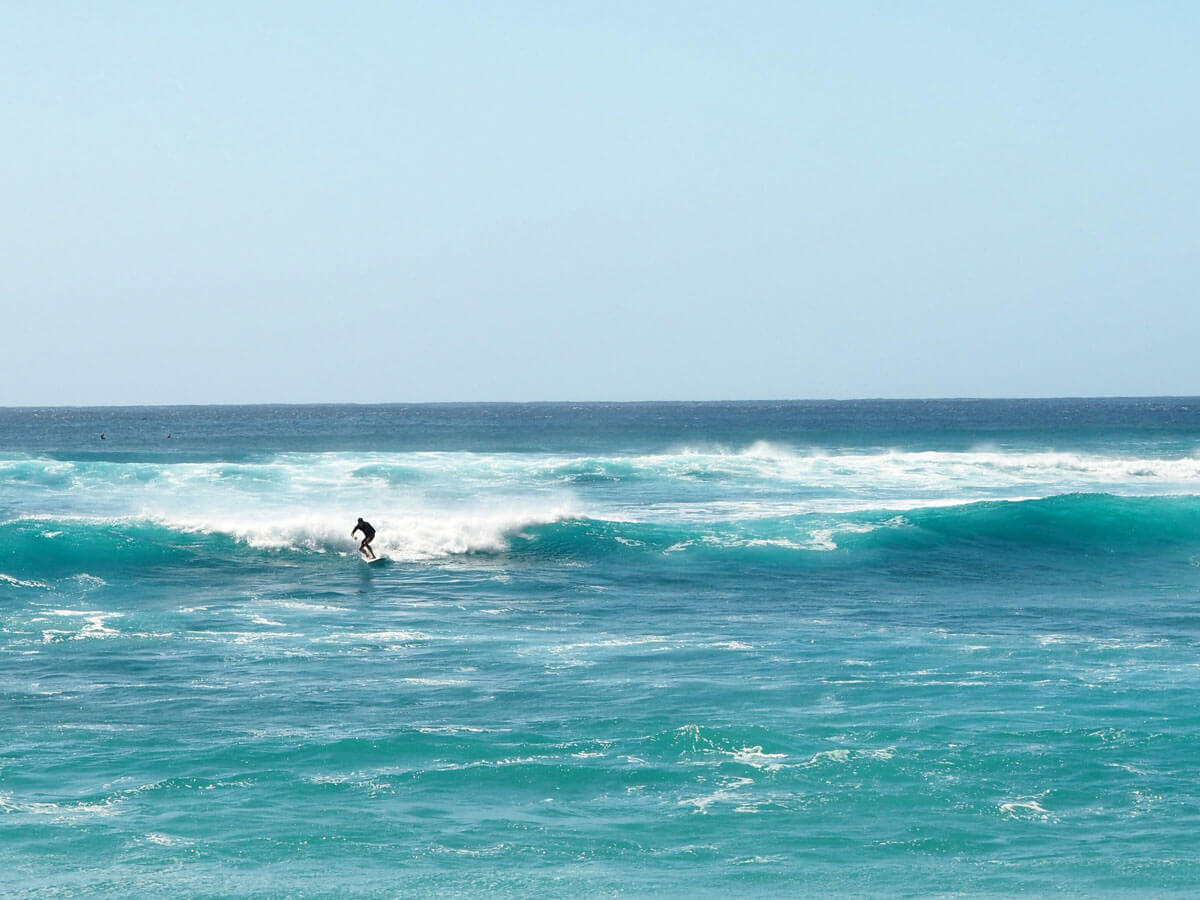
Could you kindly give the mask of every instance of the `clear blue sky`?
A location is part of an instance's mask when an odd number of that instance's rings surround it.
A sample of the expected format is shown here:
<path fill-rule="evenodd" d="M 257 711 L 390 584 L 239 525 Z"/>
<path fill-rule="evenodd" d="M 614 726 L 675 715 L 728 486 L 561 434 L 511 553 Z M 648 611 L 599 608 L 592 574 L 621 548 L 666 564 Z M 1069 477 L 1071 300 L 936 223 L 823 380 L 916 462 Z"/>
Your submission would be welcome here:
<path fill-rule="evenodd" d="M 8 3 L 0 15 L 0 405 L 353 401 L 686 399 L 1200 394 L 1200 3 L 692 2 L 519 3 Z"/>

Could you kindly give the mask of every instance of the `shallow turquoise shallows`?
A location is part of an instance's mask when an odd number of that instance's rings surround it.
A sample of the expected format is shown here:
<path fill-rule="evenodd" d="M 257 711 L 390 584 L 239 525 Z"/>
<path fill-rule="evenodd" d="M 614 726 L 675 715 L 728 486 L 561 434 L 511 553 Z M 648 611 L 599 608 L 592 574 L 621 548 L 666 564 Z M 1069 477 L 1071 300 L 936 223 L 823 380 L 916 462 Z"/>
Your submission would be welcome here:
<path fill-rule="evenodd" d="M 0 410 L 0 897 L 797 896 L 1195 896 L 1200 890 L 1200 399 L 1156 400 L 220 407 Z M 376 527 L 379 563 L 364 563 L 350 533 L 360 515 Z"/>

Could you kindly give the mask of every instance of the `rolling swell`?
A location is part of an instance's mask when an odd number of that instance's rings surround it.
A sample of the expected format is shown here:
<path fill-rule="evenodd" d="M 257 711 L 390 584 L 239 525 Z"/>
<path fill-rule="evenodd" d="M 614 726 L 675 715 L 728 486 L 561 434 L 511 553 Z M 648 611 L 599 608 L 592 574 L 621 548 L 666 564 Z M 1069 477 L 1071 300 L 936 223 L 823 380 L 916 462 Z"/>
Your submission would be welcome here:
<path fill-rule="evenodd" d="M 795 568 L 888 565 L 894 561 L 973 565 L 989 560 L 1010 565 L 1025 560 L 1192 556 L 1200 549 L 1200 496 L 1123 497 L 1105 494 L 1071 494 L 1017 501 L 986 501 L 904 510 L 886 509 L 703 521 L 633 521 L 558 515 L 400 520 L 387 523 L 376 546 L 399 561 L 430 563 L 458 558 L 657 565 L 703 563 Z M 193 566 L 215 567 L 287 557 L 299 565 L 354 551 L 351 540 L 325 522 L 298 521 L 281 526 L 237 522 L 166 524 L 138 519 L 26 518 L 0 523 L 0 572 L 19 579 L 53 577 L 84 571 L 97 574 L 158 567 Z"/>
<path fill-rule="evenodd" d="M 114 520 L 86 520 L 19 519 L 0 523 L 0 572 L 18 579 L 63 577 L 83 572 L 104 576 L 167 566 L 214 567 L 245 556 L 231 536 L 216 534 L 190 533 L 147 522 Z"/>
<path fill-rule="evenodd" d="M 1007 548 L 1028 547 L 1065 552 L 1098 553 L 1139 553 L 1200 542 L 1200 497 L 1186 496 L 1124 497 L 1106 494 L 1074 494 L 1014 502 L 992 501 L 904 514 L 927 545 L 990 545 Z"/>
<path fill-rule="evenodd" d="M 611 556 L 628 559 L 640 556 L 723 559 L 763 565 L 816 566 L 870 564 L 898 557 L 994 557 L 1012 562 L 1023 558 L 1046 557 L 1078 558 L 1152 555 L 1187 552 L 1200 547 L 1200 497 L 1124 497 L 1102 494 L 1074 494 L 1018 501 L 986 501 L 902 511 L 884 510 L 686 524 L 618 522 L 583 518 L 564 520 L 526 530 L 512 539 L 512 552 L 597 560 Z"/>

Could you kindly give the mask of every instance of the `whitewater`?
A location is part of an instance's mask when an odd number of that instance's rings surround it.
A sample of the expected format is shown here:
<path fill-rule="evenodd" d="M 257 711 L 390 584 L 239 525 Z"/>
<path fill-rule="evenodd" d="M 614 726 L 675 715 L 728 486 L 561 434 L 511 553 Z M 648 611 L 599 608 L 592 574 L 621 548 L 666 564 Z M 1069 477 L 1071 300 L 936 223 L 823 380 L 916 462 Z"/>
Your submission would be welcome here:
<path fill-rule="evenodd" d="M 0 410 L 0 873 L 3 896 L 339 896 L 848 895 L 1193 895 L 1200 887 L 1193 837 L 1200 810 L 1195 748 L 1200 737 L 1200 398 L 1108 400 L 194 407 Z M 350 533 L 360 515 L 375 525 L 380 563 L 365 565 Z"/>

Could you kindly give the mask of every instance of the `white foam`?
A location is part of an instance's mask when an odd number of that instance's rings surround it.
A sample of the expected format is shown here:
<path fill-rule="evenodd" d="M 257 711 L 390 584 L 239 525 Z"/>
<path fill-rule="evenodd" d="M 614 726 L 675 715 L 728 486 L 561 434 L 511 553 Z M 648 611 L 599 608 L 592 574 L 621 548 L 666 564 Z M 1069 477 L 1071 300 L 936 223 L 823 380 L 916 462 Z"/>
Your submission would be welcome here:
<path fill-rule="evenodd" d="M 648 635 L 639 637 L 623 638 L 612 638 L 601 640 L 580 642 L 560 645 L 550 648 L 551 653 L 563 653 L 581 649 L 604 648 L 620 648 L 652 644 L 662 644 L 669 641 L 668 637 L 655 635 Z"/>
<path fill-rule="evenodd" d="M 425 633 L 416 631 L 392 630 L 388 631 L 366 632 L 340 632 L 318 640 L 322 642 L 340 643 L 345 642 L 363 642 L 393 644 L 397 644 L 431 640 L 431 636 Z"/>
<path fill-rule="evenodd" d="M 500 552 L 507 549 L 511 540 L 527 529 L 564 520 L 574 515 L 569 508 L 561 506 L 544 507 L 521 506 L 510 508 L 443 511 L 429 510 L 371 516 L 378 535 L 372 546 L 378 555 L 400 560 L 415 561 L 482 552 Z M 239 542 L 261 549 L 352 553 L 359 544 L 349 533 L 357 517 L 343 510 L 302 516 L 281 517 L 274 515 L 207 517 L 158 516 L 154 519 L 161 525 L 185 532 L 229 535 Z"/>
<path fill-rule="evenodd" d="M 16 587 L 23 587 L 43 589 L 49 589 L 49 586 L 43 582 L 22 580 L 2 573 L 0 573 L 0 583 L 9 584 Z"/>
<path fill-rule="evenodd" d="M 145 842 L 160 846 L 191 846 L 193 842 L 185 838 L 159 833 L 152 832 L 146 834 L 144 838 Z"/>
<path fill-rule="evenodd" d="M 852 483 L 881 488 L 927 488 L 1002 487 L 1033 483 L 1124 484 L 1136 492 L 1144 481 L 1180 485 L 1189 492 L 1200 477 L 1200 458 L 1193 456 L 1147 457 L 1075 452 L 1007 450 L 983 446 L 964 451 L 857 450 L 848 452 L 806 451 L 760 440 L 743 448 L 685 447 L 664 453 L 591 457 L 548 454 L 449 452 L 282 454 L 270 460 L 239 463 L 126 463 L 111 466 L 43 461 L 42 466 L 87 481 L 88 492 L 105 508 L 129 516 L 143 509 L 187 508 L 198 511 L 288 505 L 298 508 L 325 505 L 321 498 L 339 497 L 339 507 L 352 510 L 395 507 L 421 493 L 450 488 L 464 497 L 501 494 L 536 486 L 541 493 L 562 491 L 563 471 L 630 472 L 639 478 L 692 479 L 714 477 L 738 478 L 822 488 Z"/>
<path fill-rule="evenodd" d="M 305 601 L 285 599 L 270 599 L 261 601 L 264 604 L 286 609 L 310 612 L 347 612 L 347 607 L 331 604 L 310 603 Z"/>
<path fill-rule="evenodd" d="M 663 453 L 585 457 L 560 454 L 448 452 L 300 453 L 241 463 L 71 463 L 38 461 L 49 474 L 79 481 L 85 490 L 67 492 L 49 484 L 38 503 L 55 510 L 54 520 L 114 524 L 150 522 L 185 532 L 225 535 L 254 548 L 351 554 L 357 545 L 350 532 L 359 514 L 377 527 L 376 552 L 401 561 L 436 560 L 465 554 L 503 552 L 536 527 L 577 518 L 627 522 L 727 522 L 795 516 L 834 516 L 881 509 L 904 511 L 984 501 L 1033 499 L 1073 492 L 1130 495 L 1196 494 L 1200 478 L 1200 458 L 1008 450 L 982 446 L 964 451 L 811 451 L 760 441 L 741 447 L 686 447 Z M 572 478 L 589 472 L 646 480 L 737 485 L 739 500 L 728 499 L 732 492 L 704 490 L 704 500 L 645 502 L 643 491 L 607 493 L 582 502 Z M 731 537 L 746 546 L 812 551 L 837 550 L 840 534 L 903 525 L 902 520 L 853 526 L 814 522 L 805 533 Z M 38 516 L 27 516 L 46 538 L 61 536 Z M 695 546 L 686 539 L 665 549 L 669 555 Z M 33 586 L 8 576 L 0 576 L 0 585 Z M 637 548 L 637 537 L 621 533 L 616 540 Z"/>
<path fill-rule="evenodd" d="M 781 855 L 774 855 L 770 856 L 756 856 L 740 859 L 733 860 L 731 865 L 761 865 L 781 863 L 787 861 L 788 857 Z M 735 811 L 742 812 L 758 811 L 755 809 L 740 807 Z"/>
<path fill-rule="evenodd" d="M 439 771 L 460 771 L 478 768 L 500 768 L 518 765 L 538 764 L 548 762 L 554 762 L 553 758 L 543 755 L 508 757 L 495 760 L 482 760 L 459 763 L 440 762 L 436 767 Z"/>
<path fill-rule="evenodd" d="M 756 768 L 771 771 L 781 768 L 779 761 L 785 759 L 787 755 L 783 753 L 764 753 L 761 746 L 752 746 L 734 750 L 731 754 L 735 762 Z"/>
<path fill-rule="evenodd" d="M 116 636 L 120 634 L 118 630 L 107 626 L 105 620 L 109 618 L 122 615 L 118 613 L 108 613 L 89 617 L 74 639 L 105 638 Z"/>
<path fill-rule="evenodd" d="M 44 610 L 42 614 L 46 615 L 62 617 L 73 617 L 96 616 L 105 615 L 104 611 L 90 610 L 54 609 L 49 610 Z"/>
<path fill-rule="evenodd" d="M 727 803 L 734 802 L 743 805 L 736 796 L 737 792 L 750 785 L 754 784 L 754 779 L 747 777 L 726 779 L 721 787 L 709 794 L 700 797 L 681 800 L 680 805 L 692 806 L 697 814 L 708 814 L 708 807 L 716 803 Z"/>
<path fill-rule="evenodd" d="M 1030 798 L 1009 801 L 999 804 L 999 810 L 1010 817 L 1017 818 L 1036 819 L 1042 821 L 1051 821 L 1053 816 L 1041 804 L 1038 798 Z"/>
<path fill-rule="evenodd" d="M 822 751 L 815 754 L 802 766 L 806 768 L 813 767 L 829 762 L 843 764 L 849 761 L 851 757 L 851 750 L 843 748 L 830 750 Z"/>
<path fill-rule="evenodd" d="M 124 797 L 112 797 L 96 802 L 81 801 L 60 803 L 50 802 L 17 802 L 10 793 L 0 793 L 0 812 L 19 813 L 46 817 L 57 823 L 69 823 L 87 819 L 112 817 L 118 814 Z"/>
<path fill-rule="evenodd" d="M 111 638 L 120 635 L 120 631 L 108 625 L 106 620 L 123 617 L 124 613 L 93 610 L 53 609 L 42 611 L 41 616 L 32 620 L 36 622 L 47 616 L 59 618 L 80 618 L 84 620 L 77 631 L 58 629 L 46 629 L 42 631 L 42 643 L 51 643 L 61 639 L 78 640 Z"/>
<path fill-rule="evenodd" d="M 448 724 L 439 726 L 422 726 L 417 729 L 420 733 L 433 734 L 446 734 L 451 735 L 462 734 L 507 733 L 512 729 L 504 728 L 482 727 Z"/>
<path fill-rule="evenodd" d="M 512 851 L 514 845 L 508 842 L 501 842 L 487 847 L 477 848 L 449 847 L 436 843 L 429 845 L 429 851 L 435 854 L 461 856 L 472 858 L 485 858 L 506 855 Z"/>

